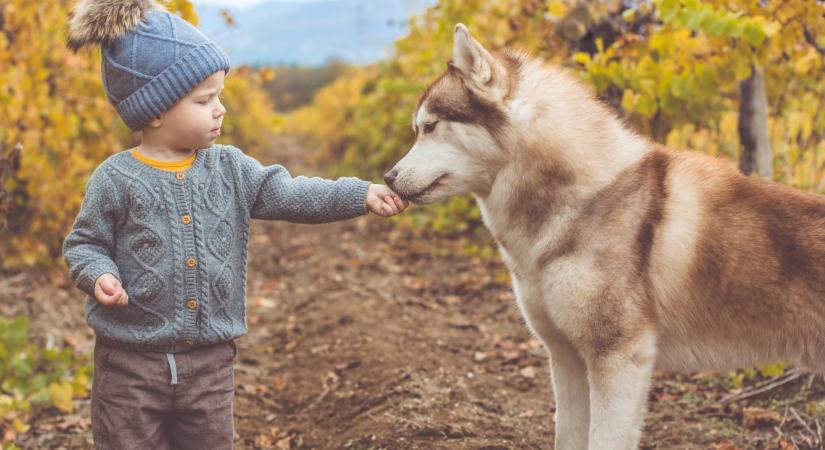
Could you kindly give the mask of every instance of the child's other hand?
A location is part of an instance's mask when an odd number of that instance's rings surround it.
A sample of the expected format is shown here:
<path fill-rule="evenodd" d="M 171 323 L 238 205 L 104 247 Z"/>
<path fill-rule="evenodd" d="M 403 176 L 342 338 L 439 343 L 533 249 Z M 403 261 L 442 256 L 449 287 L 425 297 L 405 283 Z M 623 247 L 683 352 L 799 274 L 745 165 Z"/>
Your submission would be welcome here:
<path fill-rule="evenodd" d="M 98 302 L 107 307 L 114 306 L 126 306 L 128 303 L 128 296 L 122 287 L 120 282 L 112 273 L 105 273 L 97 278 L 94 289 L 95 298 Z"/>
<path fill-rule="evenodd" d="M 380 184 L 371 184 L 368 189 L 366 200 L 367 207 L 369 211 L 384 217 L 388 217 L 401 213 L 409 204 L 407 201 L 403 200 L 393 191 L 387 186 Z"/>

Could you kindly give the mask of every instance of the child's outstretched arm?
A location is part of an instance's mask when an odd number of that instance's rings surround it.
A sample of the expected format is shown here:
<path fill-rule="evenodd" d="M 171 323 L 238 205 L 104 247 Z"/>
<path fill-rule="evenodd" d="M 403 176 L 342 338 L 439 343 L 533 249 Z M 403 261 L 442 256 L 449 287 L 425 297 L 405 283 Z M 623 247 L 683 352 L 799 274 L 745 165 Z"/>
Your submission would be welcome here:
<path fill-rule="evenodd" d="M 125 304 L 128 298 L 120 285 L 120 275 L 112 256 L 117 207 L 114 195 L 115 191 L 109 176 L 102 168 L 98 167 L 93 173 L 86 184 L 86 191 L 78 215 L 75 220 L 72 229 L 65 239 L 63 245 L 63 256 L 68 268 L 71 281 L 79 288 L 90 296 L 105 304 Z"/>
<path fill-rule="evenodd" d="M 322 223 L 349 219 L 366 214 L 371 210 L 378 214 L 385 215 L 384 208 L 390 208 L 391 215 L 398 212 L 389 205 L 383 206 L 375 204 L 376 209 L 370 209 L 370 202 L 374 202 L 373 196 L 380 196 L 381 202 L 388 193 L 370 182 L 353 177 L 344 177 L 334 180 L 317 177 L 291 176 L 287 169 L 280 165 L 263 166 L 260 162 L 232 146 L 224 146 L 222 150 L 227 152 L 237 163 L 240 172 L 239 177 L 243 196 L 249 205 L 250 217 L 256 219 L 282 220 L 299 223 Z"/>

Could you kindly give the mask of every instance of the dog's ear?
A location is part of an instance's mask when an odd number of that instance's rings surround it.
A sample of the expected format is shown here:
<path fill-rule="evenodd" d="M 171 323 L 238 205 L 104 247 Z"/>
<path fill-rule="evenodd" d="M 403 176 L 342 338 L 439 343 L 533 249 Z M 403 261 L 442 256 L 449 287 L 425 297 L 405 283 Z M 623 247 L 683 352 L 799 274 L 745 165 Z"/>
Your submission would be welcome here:
<path fill-rule="evenodd" d="M 494 74 L 494 62 L 492 57 L 486 49 L 471 36 L 466 26 L 459 22 L 455 27 L 454 37 L 453 60 L 451 64 L 454 67 L 465 77 L 481 86 L 487 85 L 493 80 Z"/>
<path fill-rule="evenodd" d="M 466 80 L 470 82 L 470 88 L 477 90 L 480 94 L 497 98 L 501 96 L 507 88 L 507 72 L 486 49 L 473 38 L 463 22 L 455 25 L 455 37 L 453 41 L 453 59 L 448 65 L 453 68 Z"/>

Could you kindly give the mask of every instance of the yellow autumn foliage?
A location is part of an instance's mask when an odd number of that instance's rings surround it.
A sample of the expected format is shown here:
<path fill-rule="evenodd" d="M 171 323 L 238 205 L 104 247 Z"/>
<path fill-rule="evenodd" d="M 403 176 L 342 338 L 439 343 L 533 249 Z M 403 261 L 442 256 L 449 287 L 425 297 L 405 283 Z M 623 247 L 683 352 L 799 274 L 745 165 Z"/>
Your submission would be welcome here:
<path fill-rule="evenodd" d="M 7 227 L 0 232 L 0 270 L 13 270 L 35 265 L 58 264 L 62 241 L 77 214 L 88 175 L 106 156 L 136 144 L 136 138 L 120 120 L 105 98 L 100 75 L 100 56 L 97 50 L 74 54 L 65 48 L 67 16 L 73 2 L 66 0 L 35 2 L 24 0 L 4 0 L 0 5 L 0 151 L 22 144 L 21 156 L 14 163 L 13 176 L 3 179 L 8 197 Z M 223 142 L 231 142 L 251 151 L 265 143 L 278 121 L 268 97 L 261 87 L 261 77 L 253 69 L 232 69 L 225 85 L 227 113 Z M 170 0 L 165 5 L 185 19 L 196 24 L 197 16 L 191 0 Z"/>

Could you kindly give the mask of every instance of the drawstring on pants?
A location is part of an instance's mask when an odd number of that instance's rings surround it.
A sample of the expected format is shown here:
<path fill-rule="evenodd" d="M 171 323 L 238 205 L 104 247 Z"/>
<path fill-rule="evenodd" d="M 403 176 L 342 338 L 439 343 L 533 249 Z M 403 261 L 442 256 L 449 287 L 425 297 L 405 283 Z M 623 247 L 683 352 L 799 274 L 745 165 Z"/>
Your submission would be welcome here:
<path fill-rule="evenodd" d="M 173 353 L 166 353 L 166 356 L 169 363 L 171 375 L 171 385 L 175 385 L 178 384 L 177 371 L 175 358 Z"/>

